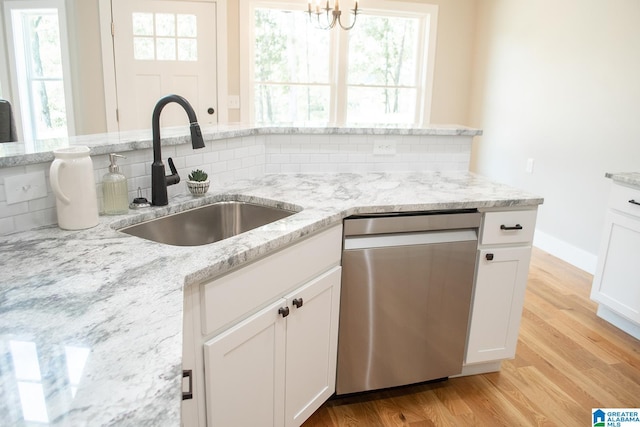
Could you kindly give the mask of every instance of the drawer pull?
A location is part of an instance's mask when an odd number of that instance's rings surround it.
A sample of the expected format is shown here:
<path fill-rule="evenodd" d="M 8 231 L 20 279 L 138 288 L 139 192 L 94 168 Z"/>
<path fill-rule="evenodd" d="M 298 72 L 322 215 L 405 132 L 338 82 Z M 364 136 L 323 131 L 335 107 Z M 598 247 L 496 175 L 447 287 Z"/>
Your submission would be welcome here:
<path fill-rule="evenodd" d="M 299 308 L 303 306 L 303 298 L 297 298 L 293 300 L 292 303 L 296 308 Z"/>
<path fill-rule="evenodd" d="M 501 230 L 507 230 L 505 231 L 516 230 L 522 230 L 523 228 L 523 226 L 519 224 L 517 224 L 514 226 L 507 226 L 503 224 L 500 227 Z"/>
<path fill-rule="evenodd" d="M 182 395 L 182 400 L 188 400 L 193 398 L 193 394 L 192 375 L 192 370 L 183 370 L 183 378 L 188 378 L 189 380 L 189 388 L 187 392 L 183 392 Z"/>
<path fill-rule="evenodd" d="M 632 199 L 628 201 L 630 202 L 629 203 L 640 206 L 640 202 L 637 201 L 633 199 Z"/>
<path fill-rule="evenodd" d="M 290 311 L 289 307 L 285 307 L 287 306 L 279 308 L 278 312 L 283 318 L 287 317 L 290 313 Z"/>

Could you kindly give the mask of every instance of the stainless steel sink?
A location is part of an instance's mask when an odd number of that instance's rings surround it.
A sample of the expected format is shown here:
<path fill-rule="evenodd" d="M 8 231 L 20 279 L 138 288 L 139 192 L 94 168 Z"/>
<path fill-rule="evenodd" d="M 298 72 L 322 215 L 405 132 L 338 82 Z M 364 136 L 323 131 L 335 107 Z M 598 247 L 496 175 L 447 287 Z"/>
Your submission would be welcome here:
<path fill-rule="evenodd" d="M 276 221 L 296 213 L 290 210 L 244 202 L 230 201 L 228 202 L 219 202 L 174 214 L 124 228 L 119 231 L 155 242 L 178 246 L 197 246 L 215 242 Z"/>

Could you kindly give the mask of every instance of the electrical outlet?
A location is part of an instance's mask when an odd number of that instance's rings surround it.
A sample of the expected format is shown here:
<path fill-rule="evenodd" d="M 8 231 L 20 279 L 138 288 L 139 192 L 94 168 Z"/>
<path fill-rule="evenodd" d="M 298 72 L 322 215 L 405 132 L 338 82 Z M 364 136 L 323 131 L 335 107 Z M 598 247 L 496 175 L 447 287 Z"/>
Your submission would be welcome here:
<path fill-rule="evenodd" d="M 532 174 L 534 169 L 534 160 L 533 158 L 529 158 L 527 161 L 526 166 L 526 171 L 528 174 Z"/>
<path fill-rule="evenodd" d="M 373 146 L 373 155 L 396 155 L 396 142 L 392 140 L 375 140 Z"/>
<path fill-rule="evenodd" d="M 4 184 L 7 204 L 12 204 L 48 196 L 46 187 L 44 171 L 39 171 L 21 175 L 4 177 Z"/>

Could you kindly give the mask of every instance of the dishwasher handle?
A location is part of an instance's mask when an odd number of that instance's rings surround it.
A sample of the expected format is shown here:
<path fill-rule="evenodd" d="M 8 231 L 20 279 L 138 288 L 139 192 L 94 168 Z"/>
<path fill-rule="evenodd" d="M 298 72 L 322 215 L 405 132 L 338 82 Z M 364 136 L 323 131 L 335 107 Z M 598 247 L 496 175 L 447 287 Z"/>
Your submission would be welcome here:
<path fill-rule="evenodd" d="M 394 247 L 417 245 L 423 245 L 443 243 L 450 243 L 472 241 L 478 241 L 477 229 L 462 229 L 458 230 L 445 230 L 416 233 L 399 233 L 376 235 L 365 235 L 345 237 L 344 242 L 344 250 L 351 250 Z"/>

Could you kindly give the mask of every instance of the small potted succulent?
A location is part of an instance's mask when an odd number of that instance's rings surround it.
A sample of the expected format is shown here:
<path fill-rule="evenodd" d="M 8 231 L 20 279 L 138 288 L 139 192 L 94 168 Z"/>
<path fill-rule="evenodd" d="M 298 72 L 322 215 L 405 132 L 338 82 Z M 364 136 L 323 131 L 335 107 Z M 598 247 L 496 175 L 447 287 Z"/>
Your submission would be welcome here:
<path fill-rule="evenodd" d="M 203 196 L 208 191 L 210 182 L 208 178 L 208 174 L 200 169 L 196 169 L 191 172 L 188 176 L 188 180 L 186 181 L 188 189 L 193 196 Z"/>

